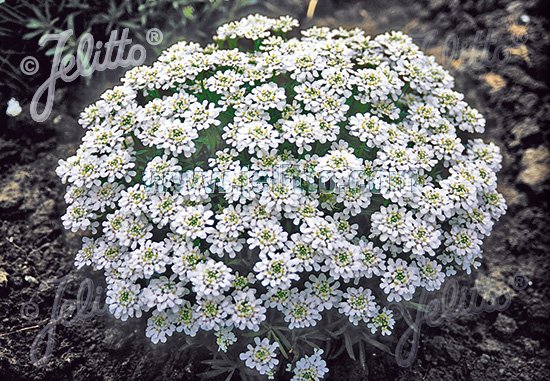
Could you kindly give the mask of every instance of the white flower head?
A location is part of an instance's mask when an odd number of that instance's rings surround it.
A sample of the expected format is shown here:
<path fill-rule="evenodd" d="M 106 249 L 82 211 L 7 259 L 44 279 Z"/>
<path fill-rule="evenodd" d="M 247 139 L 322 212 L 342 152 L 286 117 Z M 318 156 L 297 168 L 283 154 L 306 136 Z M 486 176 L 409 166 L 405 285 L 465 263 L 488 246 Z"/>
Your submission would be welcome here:
<path fill-rule="evenodd" d="M 271 344 L 267 338 L 261 340 L 257 336 L 254 340 L 255 346 L 248 344 L 246 352 L 240 354 L 240 359 L 245 362 L 246 366 L 250 368 L 255 369 L 261 374 L 265 374 L 273 370 L 279 363 L 279 361 L 276 357 L 276 351 L 279 345 L 277 342 L 272 343 Z"/>
<path fill-rule="evenodd" d="M 429 292 L 441 289 L 446 279 L 462 271 L 468 273 L 481 265 L 483 240 L 506 210 L 504 198 L 497 190 L 497 174 L 503 158 L 498 146 L 471 135 L 484 133 L 484 116 L 464 101 L 464 96 L 453 89 L 453 78 L 434 58 L 424 54 L 411 38 L 396 30 L 372 38 L 359 29 L 313 27 L 294 37 L 285 35 L 299 23 L 290 17 L 270 18 L 257 14 L 219 26 L 211 45 L 180 41 L 164 51 L 156 62 L 127 71 L 120 85 L 108 90 L 80 114 L 78 122 L 86 130 L 81 144 L 73 156 L 60 161 L 56 173 L 67 188 L 64 198 L 68 206 L 62 218 L 64 227 L 84 237 L 74 265 L 104 272 L 107 285 L 107 304 L 114 317 L 125 320 L 147 314 L 146 336 L 154 342 L 165 342 L 175 332 L 216 343 L 220 352 L 245 347 L 244 338 L 266 333 L 266 339 L 255 338 L 240 355 L 247 366 L 272 379 L 279 364 L 276 353 L 301 355 L 293 367 L 293 380 L 320 379 L 328 372 L 320 350 L 304 349 L 309 334 L 323 321 L 364 326 L 374 335 L 391 335 L 396 320 L 387 304 L 411 300 L 417 291 Z M 11 99 L 7 115 L 16 116 L 22 109 Z M 323 330 L 317 330 L 312 342 L 322 342 Z"/>

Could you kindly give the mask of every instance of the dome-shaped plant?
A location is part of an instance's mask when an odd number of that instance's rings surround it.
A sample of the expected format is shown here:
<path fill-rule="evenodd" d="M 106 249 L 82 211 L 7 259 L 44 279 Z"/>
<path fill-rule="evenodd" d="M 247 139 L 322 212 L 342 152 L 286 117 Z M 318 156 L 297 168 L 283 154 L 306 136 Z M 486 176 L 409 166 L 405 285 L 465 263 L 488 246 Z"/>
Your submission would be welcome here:
<path fill-rule="evenodd" d="M 331 337 L 339 338 L 347 324 L 361 334 L 345 340 L 348 348 L 369 335 L 390 335 L 395 321 L 388 303 L 411 299 L 418 290 L 436 291 L 447 278 L 462 270 L 469 272 L 480 264 L 482 240 L 505 210 L 504 200 L 496 190 L 496 173 L 502 158 L 497 147 L 474 137 L 484 130 L 485 119 L 453 89 L 453 79 L 432 57 L 426 56 L 402 32 L 390 32 L 371 39 L 361 31 L 313 27 L 302 32 L 301 38 L 288 38 L 286 34 L 298 23 L 290 18 L 271 19 L 256 15 L 219 27 L 213 44 L 204 47 L 183 41 L 166 50 L 152 66 L 141 66 L 126 72 L 121 85 L 107 91 L 81 114 L 80 124 L 88 130 L 76 155 L 60 163 L 58 174 L 66 184 L 68 209 L 63 218 L 66 229 L 89 231 L 76 258 L 77 267 L 90 266 L 105 273 L 109 309 L 115 317 L 123 320 L 148 314 L 146 334 L 155 344 L 178 331 L 190 336 L 209 330 L 222 352 L 232 345 L 245 365 L 269 376 L 276 373 L 283 355 L 290 363 L 296 380 L 321 378 L 327 371 L 321 355 Z"/>

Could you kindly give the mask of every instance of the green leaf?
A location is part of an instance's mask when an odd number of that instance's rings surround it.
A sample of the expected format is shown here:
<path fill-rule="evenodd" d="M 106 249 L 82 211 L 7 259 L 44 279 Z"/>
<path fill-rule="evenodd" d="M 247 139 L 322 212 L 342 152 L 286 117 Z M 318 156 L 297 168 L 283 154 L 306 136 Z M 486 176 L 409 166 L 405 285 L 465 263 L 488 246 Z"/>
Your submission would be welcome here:
<path fill-rule="evenodd" d="M 187 19 L 191 20 L 194 19 L 194 11 L 193 7 L 189 5 L 183 8 L 183 16 Z"/>
<path fill-rule="evenodd" d="M 199 377 L 204 379 L 213 378 L 223 374 L 231 371 L 230 367 L 229 369 L 217 369 L 208 371 L 198 374 Z"/>
<path fill-rule="evenodd" d="M 130 21 L 121 21 L 120 24 L 122 26 L 131 29 L 135 29 L 139 28 L 139 25 L 134 22 Z"/>
<path fill-rule="evenodd" d="M 209 365 L 214 366 L 217 368 L 223 367 L 224 366 L 226 367 L 231 365 L 231 364 L 228 360 L 220 359 L 207 359 L 209 360 L 204 360 L 200 362 Z"/>
<path fill-rule="evenodd" d="M 342 335 L 346 330 L 347 330 L 348 326 L 349 325 L 345 324 L 339 329 L 334 331 L 334 334 L 338 336 Z"/>
<path fill-rule="evenodd" d="M 27 22 L 26 27 L 30 29 L 45 29 L 45 27 L 44 23 L 36 19 L 31 19 L 29 20 L 31 21 Z"/>
<path fill-rule="evenodd" d="M 406 301 L 405 304 L 409 305 L 412 308 L 416 310 L 421 311 L 423 312 L 428 310 L 428 305 L 426 305 L 410 301 Z"/>
<path fill-rule="evenodd" d="M 226 381 L 230 381 L 236 369 L 237 368 L 233 368 L 233 369 L 230 373 L 225 380 Z"/>
<path fill-rule="evenodd" d="M 268 338 L 271 337 L 279 344 L 279 349 L 281 352 L 281 354 L 286 358 L 284 359 L 288 359 L 288 355 L 286 350 L 285 349 L 285 345 L 282 344 L 280 339 L 278 335 L 276 334 L 274 330 L 270 330 L 268 333 Z M 288 347 L 290 348 L 291 346 L 289 345 Z"/>
<path fill-rule="evenodd" d="M 277 335 L 278 337 L 287 348 L 291 348 L 292 346 L 289 340 L 288 339 L 280 330 L 273 328 L 273 330 Z"/>
<path fill-rule="evenodd" d="M 374 339 L 368 334 L 364 332 L 363 331 L 364 340 L 369 344 L 375 347 L 388 354 L 393 355 L 393 354 L 389 347 L 382 343 Z"/>
<path fill-rule="evenodd" d="M 336 339 L 340 336 L 335 333 L 329 330 L 326 330 L 325 332 L 334 339 Z"/>
<path fill-rule="evenodd" d="M 364 341 L 359 341 L 359 361 L 362 369 L 365 369 L 366 358 L 364 345 L 363 342 Z"/>
<path fill-rule="evenodd" d="M 43 31 L 41 30 L 35 30 L 37 31 L 27 33 L 22 36 L 22 37 L 24 40 L 28 40 L 32 39 L 37 36 L 43 33 Z"/>
<path fill-rule="evenodd" d="M 355 355 L 353 349 L 353 344 L 351 340 L 351 337 L 347 334 L 345 334 L 344 337 L 345 347 L 348 354 L 351 359 L 355 361 L 356 360 Z"/>
<path fill-rule="evenodd" d="M 36 17 L 43 20 L 47 20 L 47 18 L 42 12 L 36 5 L 30 5 L 29 3 L 29 9 L 35 13 Z"/>

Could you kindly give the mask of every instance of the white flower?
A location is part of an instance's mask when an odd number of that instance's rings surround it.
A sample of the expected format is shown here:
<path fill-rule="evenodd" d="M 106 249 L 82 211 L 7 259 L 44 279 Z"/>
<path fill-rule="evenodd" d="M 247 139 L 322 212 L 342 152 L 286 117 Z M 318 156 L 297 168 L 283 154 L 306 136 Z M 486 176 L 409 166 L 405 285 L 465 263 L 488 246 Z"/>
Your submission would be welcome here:
<path fill-rule="evenodd" d="M 239 204 L 235 206 L 230 205 L 222 210 L 221 213 L 217 213 L 215 217 L 218 222 L 216 228 L 221 232 L 233 236 L 237 236 L 245 230 L 248 226 L 250 216 L 246 215 L 243 211 L 242 205 Z"/>
<path fill-rule="evenodd" d="M 266 308 L 275 308 L 280 311 L 283 311 L 286 307 L 292 296 L 298 292 L 297 288 L 290 289 L 270 289 L 267 293 L 262 295 Z"/>
<path fill-rule="evenodd" d="M 230 95 L 231 94 L 237 92 L 244 83 L 242 75 L 233 70 L 227 70 L 223 71 L 217 71 L 213 76 L 206 78 L 206 86 L 209 91 Z"/>
<path fill-rule="evenodd" d="M 231 269 L 223 263 L 209 259 L 205 262 L 199 263 L 195 268 L 187 273 L 187 276 L 193 285 L 193 291 L 197 292 L 198 297 L 218 296 L 227 290 L 231 287 L 234 276 L 231 272 Z"/>
<path fill-rule="evenodd" d="M 297 233 L 291 236 L 291 240 L 287 240 L 285 251 L 289 253 L 291 257 L 297 259 L 297 272 L 307 271 L 311 271 L 314 269 L 318 271 L 320 268 L 320 263 L 322 260 L 322 256 L 319 251 L 312 247 L 311 243 L 305 242 L 301 234 Z"/>
<path fill-rule="evenodd" d="M 275 180 L 266 186 L 263 191 L 259 200 L 260 204 L 265 205 L 266 209 L 271 212 L 273 210 L 280 212 L 280 211 L 291 212 L 299 207 L 302 194 L 294 185 L 288 185 Z"/>
<path fill-rule="evenodd" d="M 174 323 L 176 326 L 176 332 L 184 332 L 191 337 L 195 336 L 199 329 L 198 315 L 194 308 L 188 300 L 184 300 L 177 310 L 175 319 Z"/>
<path fill-rule="evenodd" d="M 213 224 L 213 212 L 209 210 L 208 211 L 204 205 L 199 205 L 195 206 L 188 206 L 177 213 L 171 223 L 171 229 L 178 233 L 186 236 L 191 239 L 200 238 L 205 239 L 210 230 L 209 226 Z"/>
<path fill-rule="evenodd" d="M 203 299 L 198 299 L 195 313 L 197 314 L 198 322 L 200 328 L 207 331 L 212 330 L 218 330 L 225 325 L 225 320 L 230 310 L 229 306 L 230 304 L 229 297 L 219 295 L 214 297 Z"/>
<path fill-rule="evenodd" d="M 206 239 L 206 242 L 210 244 L 209 251 L 217 255 L 221 258 L 226 254 L 228 254 L 229 258 L 235 258 L 236 256 L 243 248 L 246 240 L 244 238 L 240 238 L 236 235 L 217 230 L 215 230 L 210 232 L 210 233 Z"/>
<path fill-rule="evenodd" d="M 279 132 L 270 124 L 264 121 L 254 121 L 241 126 L 237 126 L 236 130 L 234 146 L 237 150 L 242 151 L 246 149 L 251 154 L 261 151 L 265 151 L 277 147 L 281 141 Z"/>
<path fill-rule="evenodd" d="M 337 280 L 341 278 L 345 281 L 348 281 L 355 277 L 360 271 L 361 267 L 359 247 L 346 241 L 343 241 L 338 244 L 334 250 L 326 254 L 325 262 L 322 270 L 329 273 L 331 277 Z"/>
<path fill-rule="evenodd" d="M 162 157 L 157 156 L 147 164 L 143 178 L 145 184 L 153 187 L 157 187 L 163 189 L 164 187 L 169 188 L 180 182 L 179 172 L 182 168 L 178 164 L 178 160 L 175 158 L 170 158 L 166 155 Z"/>
<path fill-rule="evenodd" d="M 441 239 L 442 234 L 438 226 L 421 219 L 411 219 L 411 226 L 409 234 L 403 238 L 404 244 L 404 250 L 407 252 L 411 251 L 414 255 L 423 255 L 427 254 L 431 256 L 435 256 L 435 251 L 440 245 L 442 240 Z"/>
<path fill-rule="evenodd" d="M 150 338 L 153 343 L 156 344 L 160 341 L 160 342 L 164 343 L 167 341 L 167 337 L 172 335 L 176 328 L 174 322 L 176 315 L 171 311 L 164 311 L 154 310 L 151 317 L 147 321 L 146 336 Z"/>
<path fill-rule="evenodd" d="M 450 232 L 446 232 L 445 235 L 446 240 L 445 243 L 449 251 L 459 256 L 470 256 L 477 255 L 480 251 L 481 241 L 476 231 L 471 229 L 460 227 L 462 226 L 453 226 Z"/>
<path fill-rule="evenodd" d="M 420 191 L 419 187 L 416 183 L 418 180 L 417 175 L 412 171 L 396 171 L 388 170 L 375 173 L 375 179 L 379 184 L 377 187 L 381 195 L 385 198 L 395 203 L 400 206 L 413 205 L 418 201 Z"/>
<path fill-rule="evenodd" d="M 198 101 L 194 95 L 186 93 L 183 89 L 178 92 L 169 97 L 163 99 L 165 106 L 163 116 L 169 116 L 184 117 L 184 113 L 190 109 L 191 105 Z"/>
<path fill-rule="evenodd" d="M 219 27 L 213 43 L 203 47 L 196 43 L 182 41 L 165 50 L 154 64 L 132 69 L 123 76 L 122 85 L 110 89 L 80 114 L 79 123 L 87 130 L 75 155 L 59 162 L 56 172 L 66 187 L 67 212 L 62 217 L 64 228 L 83 232 L 82 246 L 75 258 L 76 267 L 88 266 L 105 274 L 109 310 L 122 321 L 150 310 L 145 334 L 154 342 L 163 342 L 176 331 L 192 337 L 205 330 L 222 351 L 256 332 L 266 332 L 268 338 L 249 346 L 240 358 L 269 378 L 276 376 L 275 350 L 279 344 L 283 353 L 306 353 L 303 339 L 322 318 L 366 325 L 372 334 L 390 335 L 396 319 L 383 302 L 410 300 L 418 287 L 429 292 L 441 288 L 446 278 L 462 270 L 468 273 L 481 265 L 482 241 L 506 210 L 504 198 L 498 193 L 496 174 L 503 158 L 497 146 L 470 135 L 483 132 L 485 118 L 465 102 L 463 95 L 453 90 L 453 77 L 401 32 L 389 32 L 371 39 L 363 31 L 314 27 L 293 38 L 284 35 L 298 23 L 289 17 L 273 19 L 255 14 Z M 328 372 L 319 350 L 297 361 L 293 380 L 319 379 Z M 282 317 L 288 327 L 281 326 L 276 317 Z M 314 340 L 323 341 L 319 329 Z"/>
<path fill-rule="evenodd" d="M 367 146 L 371 148 L 380 146 L 386 142 L 388 135 L 389 125 L 376 116 L 368 114 L 356 114 L 350 118 L 349 130 L 352 136 L 357 136 L 361 141 L 365 142 Z"/>
<path fill-rule="evenodd" d="M 83 138 L 83 145 L 91 152 L 102 154 L 107 154 L 120 149 L 125 140 L 124 137 L 124 130 L 116 125 L 99 124 L 92 127 L 87 131 Z"/>
<path fill-rule="evenodd" d="M 321 320 L 319 305 L 317 298 L 313 297 L 307 292 L 300 292 L 300 293 L 291 294 L 289 302 L 283 307 L 284 320 L 289 323 L 289 329 L 303 328 L 308 327 L 315 326 L 319 320 Z"/>
<path fill-rule="evenodd" d="M 199 247 L 194 245 L 192 241 L 188 239 L 182 242 L 172 242 L 173 248 L 172 264 L 171 270 L 175 273 L 179 275 L 181 279 L 185 279 L 189 278 L 188 273 L 196 269 L 197 265 L 203 261 L 207 255 L 201 252 Z"/>
<path fill-rule="evenodd" d="M 294 374 L 290 381 L 317 381 L 323 379 L 328 372 L 327 363 L 320 357 L 323 353 L 322 349 L 315 348 L 313 354 L 308 356 L 305 356 L 299 359 L 292 370 Z"/>
<path fill-rule="evenodd" d="M 245 98 L 244 102 L 250 106 L 254 105 L 260 107 L 264 109 L 270 109 L 274 108 L 279 110 L 283 109 L 286 103 L 286 98 L 284 88 L 280 88 L 274 83 L 267 83 L 254 88 L 250 94 L 250 95 Z"/>
<path fill-rule="evenodd" d="M 116 207 L 116 203 L 121 196 L 121 190 L 125 188 L 122 184 L 114 183 L 105 183 L 100 186 L 93 185 L 89 193 L 89 197 L 87 201 L 89 205 L 93 211 L 99 211 L 103 213 L 108 209 L 113 209 Z"/>
<path fill-rule="evenodd" d="M 128 246 L 132 249 L 135 249 L 139 244 L 143 244 L 144 242 L 152 237 L 152 232 L 153 227 L 144 215 L 137 216 L 127 216 L 125 220 L 122 223 L 121 229 L 115 234 L 121 245 Z"/>
<path fill-rule="evenodd" d="M 216 172 L 210 170 L 206 171 L 199 167 L 192 171 L 186 171 L 181 174 L 181 182 L 178 187 L 179 194 L 180 194 L 187 200 L 194 202 L 204 202 L 208 200 L 210 196 L 215 190 L 216 181 L 218 180 Z"/>
<path fill-rule="evenodd" d="M 248 201 L 253 200 L 258 196 L 254 190 L 254 185 L 257 179 L 257 173 L 250 171 L 246 168 L 234 167 L 223 172 L 223 174 L 220 185 L 224 192 L 224 196 L 228 201 L 233 202 L 237 201 L 244 204 Z"/>
<path fill-rule="evenodd" d="M 300 154 L 304 152 L 304 150 L 309 151 L 312 149 L 311 143 L 315 142 L 321 133 L 320 128 L 316 119 L 312 114 L 307 114 L 305 115 L 294 115 L 291 120 L 284 121 L 282 126 L 283 134 L 283 138 L 297 146 Z"/>
<path fill-rule="evenodd" d="M 339 289 L 340 283 L 322 273 L 317 277 L 314 275 L 310 275 L 309 280 L 305 284 L 306 291 L 315 299 L 318 306 L 319 311 L 328 310 L 337 305 L 341 298 L 342 293 Z"/>
<path fill-rule="evenodd" d="M 468 106 L 462 110 L 458 113 L 457 118 L 460 124 L 458 126 L 459 129 L 472 133 L 483 133 L 485 128 L 485 120 L 481 114 L 476 110 Z"/>
<path fill-rule="evenodd" d="M 481 197 L 483 201 L 482 208 L 488 211 L 491 215 L 493 219 L 498 220 L 506 211 L 507 207 L 503 196 L 494 190 L 489 192 L 484 192 Z"/>
<path fill-rule="evenodd" d="M 261 282 L 263 286 L 276 289 L 279 288 L 289 288 L 293 280 L 298 280 L 297 270 L 298 260 L 291 258 L 289 252 L 285 252 L 281 253 L 272 253 L 260 255 L 260 261 L 255 264 L 254 269 L 256 276 Z"/>
<path fill-rule="evenodd" d="M 160 278 L 151 280 L 147 288 L 144 289 L 141 294 L 143 304 L 150 308 L 156 307 L 158 311 L 163 311 L 167 309 L 172 309 L 173 311 L 177 311 L 179 306 L 183 303 L 182 297 L 189 293 L 188 289 L 184 287 L 184 283 L 178 280 L 177 275 L 173 274 L 169 278 L 165 276 L 161 276 Z"/>
<path fill-rule="evenodd" d="M 436 221 L 436 218 L 441 221 L 452 216 L 454 210 L 452 201 L 448 198 L 446 190 L 429 185 L 425 185 L 421 190 L 421 195 L 418 204 L 417 213 L 427 220 L 433 223 Z"/>
<path fill-rule="evenodd" d="M 19 115 L 22 111 L 22 109 L 19 103 L 15 98 L 12 98 L 8 101 L 7 105 L 6 114 L 7 115 L 11 117 L 15 117 Z"/>
<path fill-rule="evenodd" d="M 368 242 L 363 236 L 359 241 L 359 261 L 361 262 L 360 273 L 367 278 L 371 278 L 373 275 L 380 276 L 385 269 L 385 260 L 386 256 L 381 247 L 375 246 L 373 242 Z"/>
<path fill-rule="evenodd" d="M 237 342 L 237 338 L 233 332 L 228 328 L 226 326 L 215 332 L 216 338 L 216 342 L 218 345 L 218 350 L 223 352 L 227 352 L 228 347 Z"/>
<path fill-rule="evenodd" d="M 365 323 L 369 322 L 370 318 L 374 317 L 376 312 L 376 304 L 374 301 L 374 297 L 371 290 L 360 287 L 358 288 L 348 287 L 343 295 L 343 299 L 339 304 L 339 312 L 347 316 L 352 324 L 358 325 L 361 321 Z"/>
<path fill-rule="evenodd" d="M 272 252 L 283 247 L 288 235 L 277 221 L 269 219 L 271 220 L 259 221 L 249 232 L 250 238 L 246 239 L 250 249 L 259 248 L 262 253 L 268 252 Z"/>
<path fill-rule="evenodd" d="M 491 232 L 494 223 L 489 212 L 486 212 L 481 209 L 476 207 L 470 211 L 460 210 L 455 217 L 451 221 L 452 224 L 460 225 L 465 227 L 476 231 L 482 236 L 488 236 Z"/>
<path fill-rule="evenodd" d="M 135 277 L 146 278 L 150 278 L 155 272 L 160 274 L 164 272 L 171 259 L 167 256 L 169 249 L 164 242 L 153 242 L 149 240 L 145 240 L 136 250 L 131 253 L 130 261 Z"/>
<path fill-rule="evenodd" d="M 182 208 L 183 201 L 182 196 L 174 195 L 170 192 L 160 192 L 157 194 L 151 195 L 148 204 L 148 211 L 153 222 L 161 228 L 170 223 L 174 219 L 176 215 Z M 144 205 L 140 205 L 142 209 Z"/>
<path fill-rule="evenodd" d="M 308 198 L 301 197 L 295 206 L 285 213 L 285 217 L 292 219 L 295 225 L 299 225 L 301 221 L 303 221 L 308 218 L 322 217 L 323 213 L 322 211 L 318 209 L 319 205 L 318 199 L 312 197 Z M 288 204 L 288 200 L 286 203 Z"/>
<path fill-rule="evenodd" d="M 343 214 L 350 214 L 354 216 L 359 214 L 370 205 L 371 201 L 372 195 L 371 191 L 365 187 L 359 186 L 355 186 L 351 183 L 349 186 L 345 186 L 343 191 L 337 193 L 336 201 L 344 204 Z"/>
<path fill-rule="evenodd" d="M 234 302 L 232 306 L 231 321 L 236 328 L 241 330 L 248 329 L 255 331 L 259 330 L 259 324 L 266 319 L 266 308 L 262 305 L 262 301 L 254 296 L 255 290 L 249 289 L 245 291 L 236 291 L 233 295 Z"/>
<path fill-rule="evenodd" d="M 121 196 L 118 202 L 119 206 L 124 209 L 134 214 L 138 214 L 147 211 L 147 202 L 150 196 L 143 184 L 137 184 L 121 192 Z"/>
<path fill-rule="evenodd" d="M 125 151 L 119 149 L 105 156 L 103 156 L 100 164 L 99 173 L 101 177 L 106 177 L 108 182 L 112 182 L 116 180 L 123 180 L 127 182 L 130 182 L 132 178 L 136 173 L 133 169 L 135 166 L 134 160 L 136 159 L 132 155 L 133 152 L 130 148 Z"/>
<path fill-rule="evenodd" d="M 63 226 L 64 224 L 65 229 L 69 229 L 73 232 L 80 230 L 85 230 L 92 227 L 92 231 L 95 231 L 95 227 L 99 224 L 93 220 L 95 220 L 97 216 L 92 210 L 91 208 L 84 205 L 77 203 L 68 206 L 66 214 L 62 216 Z"/>
<path fill-rule="evenodd" d="M 294 90 L 296 93 L 295 99 L 300 101 L 304 103 L 304 109 L 307 111 L 317 112 L 320 107 L 320 99 L 322 94 L 322 90 L 319 82 L 315 82 L 311 83 L 310 82 L 306 82 L 295 87 Z"/>
<path fill-rule="evenodd" d="M 142 304 L 139 296 L 141 287 L 140 285 L 119 280 L 107 285 L 106 303 L 109 307 L 109 311 L 118 319 L 125 321 L 130 317 L 140 317 L 142 314 Z"/>
<path fill-rule="evenodd" d="M 128 258 L 128 250 L 126 246 L 121 246 L 111 241 L 107 241 L 102 238 L 96 239 L 96 249 L 94 252 L 92 260 L 94 269 L 99 270 L 103 269 L 108 270 L 113 270 L 122 271 L 123 269 L 130 270 Z M 125 271 L 125 277 L 132 278 L 129 271 Z M 120 263 L 122 259 L 124 262 Z"/>
<path fill-rule="evenodd" d="M 430 260 L 426 258 L 420 258 L 416 263 L 419 270 L 420 280 L 419 286 L 424 288 L 429 291 L 438 290 L 441 286 L 445 278 L 445 274 L 442 269 L 442 265 L 434 260 Z"/>
<path fill-rule="evenodd" d="M 311 244 L 312 248 L 331 252 L 334 248 L 338 238 L 339 238 L 336 226 L 335 226 L 325 219 L 320 217 L 315 217 L 313 218 L 307 218 L 304 225 L 303 223 L 300 227 L 304 241 Z"/>
<path fill-rule="evenodd" d="M 323 182 L 332 179 L 338 182 L 344 182 L 351 176 L 354 171 L 361 171 L 362 167 L 362 160 L 354 155 L 352 151 L 345 142 L 341 141 L 339 144 L 335 143 L 331 146 L 331 150 L 327 155 L 320 157 L 316 169 Z"/>
<path fill-rule="evenodd" d="M 377 236 L 382 241 L 389 240 L 396 243 L 400 243 L 403 237 L 409 235 L 412 228 L 412 212 L 404 208 L 400 208 L 396 205 L 391 205 L 387 207 L 382 206 L 379 211 L 372 214 L 371 238 Z"/>
<path fill-rule="evenodd" d="M 390 258 L 387 262 L 386 267 L 386 271 L 384 272 L 380 286 L 386 294 L 388 294 L 387 298 L 390 302 L 394 300 L 398 302 L 403 299 L 410 300 L 415 292 L 415 288 L 419 285 L 420 279 L 419 281 L 418 268 L 414 265 L 409 265 L 407 262 L 400 258 L 396 260 Z"/>
<path fill-rule="evenodd" d="M 362 103 L 372 103 L 387 98 L 391 91 L 391 88 L 387 77 L 381 67 L 376 69 L 361 69 L 357 70 L 353 81 L 360 93 L 355 98 Z"/>
<path fill-rule="evenodd" d="M 395 323 L 393 316 L 393 312 L 387 308 L 383 308 L 381 311 L 377 310 L 375 316 L 371 318 L 370 322 L 366 325 L 370 328 L 372 334 L 375 334 L 379 329 L 382 335 L 390 335 Z"/>
<path fill-rule="evenodd" d="M 239 355 L 240 359 L 245 362 L 246 366 L 250 368 L 255 369 L 261 374 L 266 374 L 274 369 L 279 363 L 279 361 L 276 357 L 276 351 L 279 346 L 277 342 L 272 343 L 271 344 L 267 338 L 261 339 L 255 336 L 254 340 L 255 346 L 251 345 L 252 344 L 247 345 L 247 351 Z"/>
<path fill-rule="evenodd" d="M 220 109 L 216 107 L 214 103 L 210 103 L 207 101 L 203 101 L 202 103 L 196 102 L 192 103 L 189 107 L 188 110 L 183 113 L 183 115 L 185 122 L 190 124 L 191 130 L 189 131 L 193 131 L 193 129 L 199 130 L 207 129 L 211 126 L 216 126 L 220 124 L 220 122 L 217 118 L 219 114 Z M 192 133 L 192 136 L 196 137 L 198 135 L 196 133 Z M 179 133 L 178 136 L 182 136 Z"/>
<path fill-rule="evenodd" d="M 455 209 L 471 210 L 477 204 L 477 193 L 474 185 L 466 179 L 459 175 L 454 175 L 440 182 L 440 184 L 443 189 L 452 203 Z"/>
<path fill-rule="evenodd" d="M 94 255 L 98 245 L 96 244 L 95 240 L 88 237 L 82 237 L 82 245 L 81 249 L 77 252 L 75 260 L 75 265 L 78 269 L 84 266 L 91 266 L 92 264 Z"/>
<path fill-rule="evenodd" d="M 492 143 L 485 143 L 480 139 L 475 139 L 469 142 L 467 150 L 467 154 L 470 160 L 474 162 L 481 161 L 483 162 L 490 168 L 495 172 L 500 170 L 501 166 L 502 156 L 499 147 Z"/>
<path fill-rule="evenodd" d="M 158 147 L 169 151 L 174 155 L 178 155 L 182 154 L 186 157 L 190 157 L 196 151 L 194 141 L 192 140 L 198 138 L 198 133 L 191 123 L 184 123 L 178 120 L 172 120 L 164 119 L 160 124 L 160 128 L 156 131 L 154 139 L 151 141 Z"/>
<path fill-rule="evenodd" d="M 377 152 L 377 157 L 374 163 L 381 168 L 388 170 L 403 171 L 408 171 L 416 169 L 417 165 L 417 161 L 416 152 L 402 143 L 395 143 L 393 144 L 385 145 L 382 149 Z"/>

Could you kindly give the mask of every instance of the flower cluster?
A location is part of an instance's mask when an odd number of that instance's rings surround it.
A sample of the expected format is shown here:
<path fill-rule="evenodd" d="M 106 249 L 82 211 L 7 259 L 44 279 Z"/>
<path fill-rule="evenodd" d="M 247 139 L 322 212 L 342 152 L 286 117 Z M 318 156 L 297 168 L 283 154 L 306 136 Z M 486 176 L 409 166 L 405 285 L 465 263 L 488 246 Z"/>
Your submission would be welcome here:
<path fill-rule="evenodd" d="M 79 122 L 87 131 L 75 155 L 61 162 L 56 172 L 68 186 L 65 197 L 68 207 L 62 221 L 67 229 L 89 231 L 76 258 L 76 265 L 104 271 L 108 287 L 107 300 L 111 313 L 120 320 L 148 315 L 146 334 L 154 342 L 164 342 L 176 331 L 193 337 L 200 331 L 212 331 L 222 352 L 235 343 L 241 331 L 259 331 L 274 319 L 292 330 L 317 326 L 329 312 L 373 334 L 390 335 L 395 321 L 388 303 L 409 300 L 421 290 L 434 291 L 459 270 L 469 272 L 480 265 L 482 239 L 507 208 L 496 188 L 496 173 L 500 168 L 501 154 L 496 146 L 471 135 L 483 132 L 485 121 L 453 88 L 453 78 L 431 57 L 425 55 L 401 32 L 390 32 L 371 39 L 361 31 L 313 27 L 302 32 L 301 38 L 288 38 L 285 34 L 298 24 L 290 18 L 271 19 L 256 15 L 219 27 L 214 43 L 205 47 L 183 41 L 166 50 L 154 64 L 129 70 L 120 85 L 109 90 L 82 112 Z M 275 374 L 282 342 L 256 338 L 240 356 L 246 365 L 267 376 Z M 294 364 L 295 380 L 320 379 L 327 371 L 318 351 Z"/>

